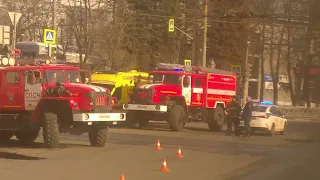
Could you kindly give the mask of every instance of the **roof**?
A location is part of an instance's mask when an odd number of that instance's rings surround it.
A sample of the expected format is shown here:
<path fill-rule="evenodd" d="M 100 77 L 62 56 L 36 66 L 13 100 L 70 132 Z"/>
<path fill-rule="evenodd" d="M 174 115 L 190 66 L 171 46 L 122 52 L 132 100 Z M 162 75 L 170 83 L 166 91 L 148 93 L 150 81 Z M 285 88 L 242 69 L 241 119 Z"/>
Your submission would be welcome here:
<path fill-rule="evenodd" d="M 46 44 L 39 42 L 17 42 L 16 45 L 41 45 L 45 46 Z"/>
<path fill-rule="evenodd" d="M 77 67 L 61 65 L 42 65 L 38 66 L 12 66 L 4 68 L 3 68 L 4 70 L 13 71 L 19 71 L 32 70 L 37 69 L 52 70 L 56 69 L 65 70 L 79 70 L 79 68 Z M 0 70 L 2 70 L 1 68 Z"/>

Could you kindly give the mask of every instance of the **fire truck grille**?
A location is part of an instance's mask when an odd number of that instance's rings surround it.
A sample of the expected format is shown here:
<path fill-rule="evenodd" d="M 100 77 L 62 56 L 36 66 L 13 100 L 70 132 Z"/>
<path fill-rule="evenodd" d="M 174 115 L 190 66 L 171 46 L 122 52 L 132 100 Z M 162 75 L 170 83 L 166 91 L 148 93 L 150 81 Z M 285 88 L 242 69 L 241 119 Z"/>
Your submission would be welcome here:
<path fill-rule="evenodd" d="M 96 95 L 96 105 L 97 107 L 101 106 L 105 106 L 108 105 L 108 96 L 106 95 Z"/>
<path fill-rule="evenodd" d="M 151 89 L 134 89 L 133 95 L 133 99 L 134 103 L 143 104 L 152 104 L 153 92 L 153 90 Z"/>
<path fill-rule="evenodd" d="M 92 112 L 98 113 L 102 113 L 109 112 L 111 110 L 112 102 L 111 93 L 109 92 L 91 92 L 90 94 L 90 98 L 93 104 Z"/>

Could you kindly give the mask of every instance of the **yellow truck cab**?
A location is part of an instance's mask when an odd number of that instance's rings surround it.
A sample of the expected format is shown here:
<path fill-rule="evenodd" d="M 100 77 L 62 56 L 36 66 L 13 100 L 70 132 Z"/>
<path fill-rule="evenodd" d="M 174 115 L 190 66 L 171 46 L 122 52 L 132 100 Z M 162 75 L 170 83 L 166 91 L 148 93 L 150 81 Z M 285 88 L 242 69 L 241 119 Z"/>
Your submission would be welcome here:
<path fill-rule="evenodd" d="M 94 72 L 91 76 L 91 84 L 98 86 L 104 87 L 110 89 L 112 96 L 116 98 L 117 100 L 115 103 L 115 108 L 118 107 L 122 107 L 121 105 L 129 102 L 129 95 L 131 92 L 138 78 L 140 79 L 140 84 L 143 83 L 147 83 L 148 76 L 149 74 L 145 72 L 139 72 L 135 70 L 130 70 L 132 71 L 122 72 L 100 71 Z"/>

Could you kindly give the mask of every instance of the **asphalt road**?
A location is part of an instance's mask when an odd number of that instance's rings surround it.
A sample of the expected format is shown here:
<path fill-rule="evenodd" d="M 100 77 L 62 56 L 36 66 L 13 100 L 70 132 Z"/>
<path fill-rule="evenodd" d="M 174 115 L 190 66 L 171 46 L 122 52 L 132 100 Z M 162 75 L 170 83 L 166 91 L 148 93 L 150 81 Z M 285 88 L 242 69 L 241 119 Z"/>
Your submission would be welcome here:
<path fill-rule="evenodd" d="M 112 180 L 120 180 L 120 175 L 124 174 L 126 180 L 181 180 L 256 180 L 271 179 L 275 180 L 316 179 L 320 179 L 320 173 L 318 169 L 320 142 L 320 122 L 302 121 L 290 121 L 286 136 L 277 135 L 270 137 L 259 134 L 254 135 L 249 138 L 230 136 L 226 136 L 222 133 L 213 133 L 205 130 L 206 125 L 199 123 L 190 124 L 183 133 L 169 132 L 167 125 L 159 124 L 154 124 L 145 130 L 133 130 L 122 128 L 112 129 L 109 138 L 109 144 L 104 148 L 93 148 L 88 146 L 89 142 L 86 135 L 79 136 L 61 135 L 62 148 L 58 150 L 50 150 L 43 148 L 40 137 L 38 143 L 31 147 L 22 147 L 14 140 L 0 148 L 0 179 L 16 180 L 20 179 L 71 180 L 105 179 Z M 171 172 L 160 172 L 163 157 L 167 159 L 167 165 Z M 182 148 L 183 160 L 175 157 L 179 144 Z M 162 150 L 156 152 L 155 145 L 158 138 L 161 142 Z"/>

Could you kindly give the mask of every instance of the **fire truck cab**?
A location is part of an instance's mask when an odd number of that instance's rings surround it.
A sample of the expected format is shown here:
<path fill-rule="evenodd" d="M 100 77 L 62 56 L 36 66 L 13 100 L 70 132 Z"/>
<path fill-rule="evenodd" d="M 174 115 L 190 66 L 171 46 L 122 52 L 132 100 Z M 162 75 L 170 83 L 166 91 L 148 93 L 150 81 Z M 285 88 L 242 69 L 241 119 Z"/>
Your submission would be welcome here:
<path fill-rule="evenodd" d="M 222 70 L 196 67 L 187 67 L 176 64 L 168 64 L 160 63 L 156 70 L 150 73 L 150 75 L 153 80 L 153 84 L 144 84 L 133 89 L 133 92 L 129 103 L 123 105 L 123 109 L 127 111 L 127 122 L 130 127 L 136 127 L 143 128 L 148 124 L 149 120 L 160 121 L 167 121 L 171 130 L 174 131 L 182 131 L 186 123 L 190 121 L 207 121 L 210 130 L 220 130 L 225 122 L 225 114 L 224 109 L 227 103 L 231 101 L 231 97 L 236 94 L 236 76 L 231 72 Z"/>
<path fill-rule="evenodd" d="M 14 136 L 23 143 L 32 143 L 37 139 L 41 126 L 43 130 L 43 139 L 48 148 L 55 148 L 59 147 L 59 133 L 68 133 L 78 135 L 88 132 L 89 136 L 89 140 L 92 146 L 104 146 L 107 141 L 109 125 L 119 121 L 125 121 L 126 116 L 125 113 L 110 113 L 112 106 L 110 90 L 88 84 L 82 84 L 80 68 L 64 65 L 44 64 L 44 65 L 21 66 L 1 67 L 0 72 L 0 141 L 4 141 L 9 139 Z"/>

